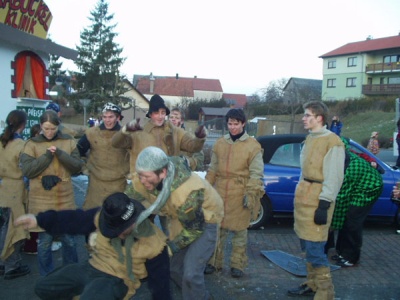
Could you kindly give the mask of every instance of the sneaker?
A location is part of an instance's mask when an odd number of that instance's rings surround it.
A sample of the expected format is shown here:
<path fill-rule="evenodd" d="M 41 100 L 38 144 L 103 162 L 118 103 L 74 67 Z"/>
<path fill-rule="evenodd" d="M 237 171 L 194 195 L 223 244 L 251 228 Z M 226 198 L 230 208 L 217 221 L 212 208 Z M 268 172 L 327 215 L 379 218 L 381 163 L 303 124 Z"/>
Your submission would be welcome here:
<path fill-rule="evenodd" d="M 20 277 L 26 275 L 30 273 L 30 268 L 26 265 L 22 265 L 16 269 L 9 271 L 4 274 L 4 279 L 7 280 L 14 279 L 18 277 Z"/>
<path fill-rule="evenodd" d="M 337 254 L 332 256 L 331 255 L 331 259 L 337 261 L 342 259 L 343 257 L 340 255 Z"/>
<path fill-rule="evenodd" d="M 314 296 L 315 294 L 315 292 L 306 284 L 301 284 L 301 285 L 295 288 L 291 289 L 288 290 L 287 293 L 289 296 Z"/>
<path fill-rule="evenodd" d="M 54 251 L 58 251 L 62 246 L 62 243 L 60 242 L 53 242 L 51 246 L 51 251 L 56 252 Z"/>
<path fill-rule="evenodd" d="M 356 265 L 347 260 L 343 258 L 342 258 L 336 262 L 336 265 L 338 265 L 342 267 L 352 267 Z"/>
<path fill-rule="evenodd" d="M 235 268 L 231 268 L 231 276 L 234 278 L 239 278 L 243 277 L 244 274 L 242 270 Z"/>

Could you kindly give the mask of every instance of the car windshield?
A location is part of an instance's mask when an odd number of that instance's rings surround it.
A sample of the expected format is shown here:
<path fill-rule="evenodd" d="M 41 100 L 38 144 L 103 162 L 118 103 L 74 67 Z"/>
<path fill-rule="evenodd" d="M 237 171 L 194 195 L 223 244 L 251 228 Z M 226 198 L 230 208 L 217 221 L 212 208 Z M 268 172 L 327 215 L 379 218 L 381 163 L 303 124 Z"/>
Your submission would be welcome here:
<path fill-rule="evenodd" d="M 285 166 L 292 167 L 300 167 L 300 154 L 303 143 L 292 143 L 290 144 L 285 144 L 280 146 L 275 152 L 270 161 L 270 164 Z"/>

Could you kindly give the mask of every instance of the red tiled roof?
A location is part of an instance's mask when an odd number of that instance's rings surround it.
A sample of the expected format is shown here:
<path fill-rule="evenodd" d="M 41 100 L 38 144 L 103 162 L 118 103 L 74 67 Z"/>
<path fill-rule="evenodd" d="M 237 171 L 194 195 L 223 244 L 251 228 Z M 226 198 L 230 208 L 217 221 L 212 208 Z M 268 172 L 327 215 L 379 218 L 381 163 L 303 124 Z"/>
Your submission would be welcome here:
<path fill-rule="evenodd" d="M 356 53 L 362 53 L 375 51 L 380 50 L 396 48 L 400 48 L 400 35 L 389 37 L 375 39 L 371 39 L 357 42 L 349 43 L 345 45 L 327 53 L 320 56 L 320 58 L 324 58 L 328 57 L 344 55 Z"/>
<path fill-rule="evenodd" d="M 197 78 L 193 78 L 193 90 L 210 91 L 219 92 L 223 92 L 221 84 L 219 80 L 215 79 L 207 79 Z"/>
<path fill-rule="evenodd" d="M 177 79 L 173 77 L 163 78 L 156 78 L 154 81 L 154 89 L 152 93 L 150 91 L 150 79 L 147 77 L 143 77 L 138 80 L 137 88 L 141 93 L 146 94 L 156 94 L 173 96 L 192 97 L 194 96 L 192 85 L 192 79 L 185 78 L 181 78 Z"/>
<path fill-rule="evenodd" d="M 247 102 L 247 98 L 245 94 L 231 94 L 225 93 L 224 92 L 223 97 L 225 101 L 234 100 L 235 103 L 234 108 L 244 108 Z"/>
<path fill-rule="evenodd" d="M 215 91 L 222 92 L 222 87 L 219 80 L 213 79 L 189 78 L 179 77 L 177 80 L 176 77 L 158 77 L 154 79 L 154 89 L 152 93 L 150 93 L 150 80 L 148 76 L 139 78 L 136 88 L 139 91 L 144 94 L 156 94 L 172 96 L 189 97 L 194 97 L 194 90 L 211 91 Z"/>

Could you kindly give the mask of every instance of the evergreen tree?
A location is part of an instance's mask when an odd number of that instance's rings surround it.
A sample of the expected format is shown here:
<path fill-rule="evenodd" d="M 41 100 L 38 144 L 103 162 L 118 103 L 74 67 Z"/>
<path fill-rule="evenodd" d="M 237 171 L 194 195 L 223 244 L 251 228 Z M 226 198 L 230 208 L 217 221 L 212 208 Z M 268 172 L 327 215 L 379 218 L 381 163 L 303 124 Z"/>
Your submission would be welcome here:
<path fill-rule="evenodd" d="M 66 92 L 69 87 L 69 78 L 65 75 L 66 71 L 65 70 L 61 70 L 63 62 L 57 62 L 61 56 L 49 54 L 49 88 L 50 92 L 57 94 L 52 94 L 50 97 L 52 100 L 60 105 L 64 105 L 67 103 L 67 99 L 65 97 L 67 93 Z"/>
<path fill-rule="evenodd" d="M 96 5 L 94 10 L 90 12 L 91 16 L 87 18 L 93 23 L 87 28 L 83 29 L 80 36 L 81 45 L 76 47 L 79 54 L 76 63 L 82 73 L 79 80 L 82 84 L 81 89 L 76 98 L 88 98 L 92 100 L 89 109 L 93 113 L 97 113 L 97 109 L 102 107 L 107 101 L 119 102 L 124 99 L 117 96 L 125 92 L 122 82 L 124 78 L 120 74 L 119 69 L 126 59 L 120 56 L 123 50 L 115 41 L 115 38 L 118 34 L 114 32 L 116 25 L 111 23 L 115 15 L 108 13 L 108 3 L 104 0 L 99 0 Z"/>
<path fill-rule="evenodd" d="M 58 76 L 62 73 L 65 73 L 65 71 L 61 71 L 61 68 L 63 63 L 62 62 L 58 62 L 58 60 L 60 57 L 61 56 L 49 54 L 51 55 L 48 56 L 50 57 L 49 62 L 49 81 L 50 87 L 54 85 L 57 77 Z"/>

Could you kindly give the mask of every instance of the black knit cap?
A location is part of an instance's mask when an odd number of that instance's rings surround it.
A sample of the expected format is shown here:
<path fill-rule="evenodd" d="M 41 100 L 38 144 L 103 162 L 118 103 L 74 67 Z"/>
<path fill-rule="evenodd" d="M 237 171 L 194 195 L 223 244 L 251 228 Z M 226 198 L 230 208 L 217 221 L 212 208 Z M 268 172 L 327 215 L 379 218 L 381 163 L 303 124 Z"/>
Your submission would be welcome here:
<path fill-rule="evenodd" d="M 166 115 L 169 115 L 170 113 L 170 112 L 169 108 L 165 106 L 165 103 L 162 97 L 157 94 L 155 94 L 151 97 L 150 101 L 149 110 L 147 114 L 146 115 L 147 118 L 150 118 L 150 114 L 153 112 L 157 111 L 162 108 L 166 110 Z"/>
<path fill-rule="evenodd" d="M 145 209 L 143 205 L 136 200 L 129 198 L 126 194 L 118 192 L 110 195 L 105 199 L 100 213 L 99 220 L 99 228 L 101 232 L 105 237 L 112 238 L 118 237 L 119 235 L 133 224 L 134 224 L 141 212 Z"/>

